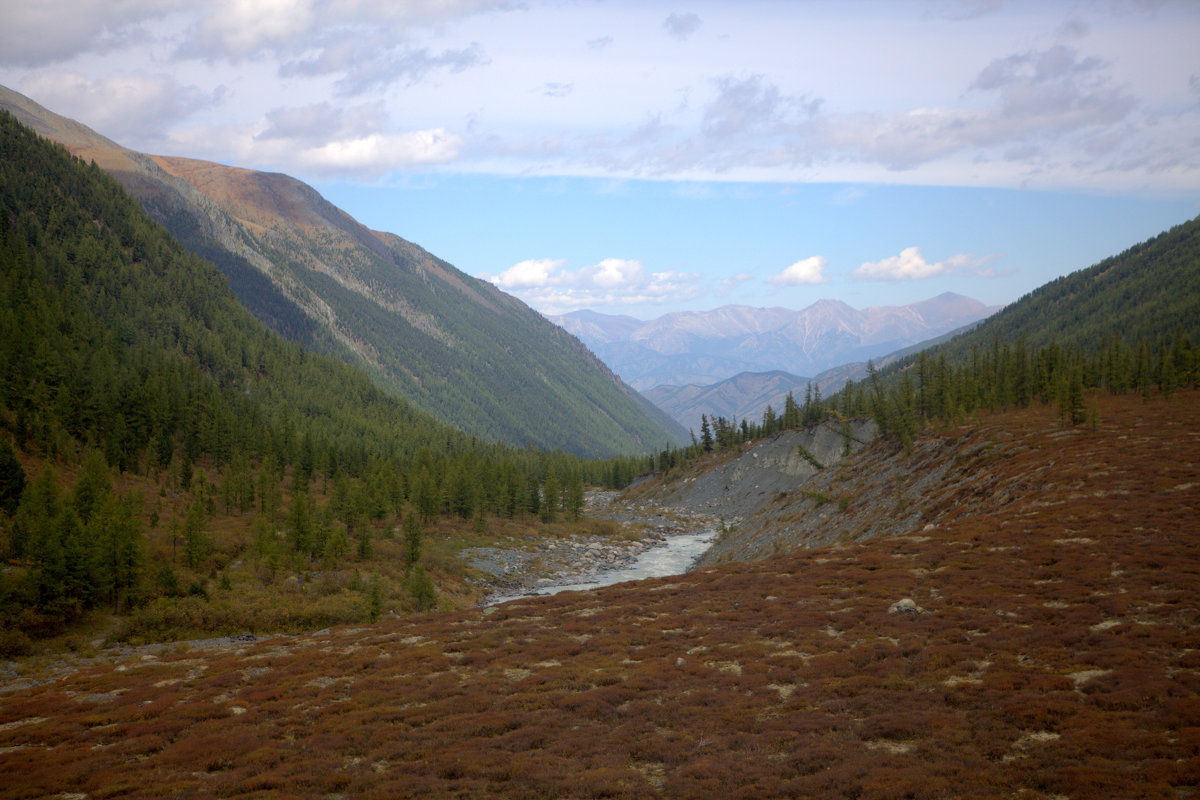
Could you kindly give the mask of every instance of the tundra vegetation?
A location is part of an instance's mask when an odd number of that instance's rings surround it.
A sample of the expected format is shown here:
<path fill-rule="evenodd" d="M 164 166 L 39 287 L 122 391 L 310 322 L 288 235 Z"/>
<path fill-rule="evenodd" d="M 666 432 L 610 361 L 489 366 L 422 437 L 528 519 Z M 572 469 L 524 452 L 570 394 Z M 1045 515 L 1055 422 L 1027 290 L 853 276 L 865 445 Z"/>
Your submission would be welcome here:
<path fill-rule="evenodd" d="M 964 495 L 961 514 L 921 533 L 809 549 L 675 576 L 434 615 L 420 615 L 249 643 L 123 651 L 10 668 L 0 688 L 0 797 L 71 796 L 442 797 L 808 797 L 1151 798 L 1188 796 L 1200 782 L 1200 548 L 1200 392 L 1182 389 L 1172 397 L 1100 396 L 1098 428 L 1062 426 L 1055 410 L 1038 407 L 989 416 L 987 429 L 1000 447 L 985 471 L 1023 492 L 1009 503 L 985 506 Z M 934 432 L 945 439 L 979 435 L 977 426 L 950 424 Z"/>

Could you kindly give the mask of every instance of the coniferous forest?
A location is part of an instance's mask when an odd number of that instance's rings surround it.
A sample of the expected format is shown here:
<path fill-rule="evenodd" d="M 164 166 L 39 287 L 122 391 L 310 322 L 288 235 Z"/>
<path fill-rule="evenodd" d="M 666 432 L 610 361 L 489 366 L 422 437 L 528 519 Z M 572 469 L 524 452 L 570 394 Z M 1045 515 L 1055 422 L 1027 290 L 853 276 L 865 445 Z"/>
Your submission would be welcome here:
<path fill-rule="evenodd" d="M 0 534 L 8 566 L 0 576 L 1 649 L 15 653 L 102 610 L 119 616 L 116 638 L 146 640 L 249 627 L 279 630 L 374 618 L 386 607 L 413 611 L 471 601 L 456 549 L 523 535 L 522 525 L 581 524 L 585 486 L 620 488 L 651 469 L 668 475 L 687 462 L 793 427 L 872 416 L 884 434 L 906 450 L 925 424 L 1036 404 L 1053 405 L 1064 425 L 1097 424 L 1094 392 L 1170 394 L 1198 382 L 1200 221 L 1193 220 L 1107 261 L 1049 284 L 964 335 L 887 366 L 825 399 L 814 389 L 753 421 L 706 417 L 691 446 L 602 461 L 481 441 L 383 392 L 362 371 L 268 332 L 234 297 L 221 271 L 182 247 L 109 177 L 28 131 L 5 113 L 0 120 Z"/>
<path fill-rule="evenodd" d="M 113 179 L 33 134 L 5 113 L 0 120 L 0 497 L 4 554 L 11 565 L 0 584 L 0 614 L 6 630 L 33 637 L 48 635 L 97 606 L 125 614 L 151 605 L 202 601 L 212 585 L 229 585 L 226 565 L 251 558 L 269 578 L 371 554 L 371 536 L 387 536 L 405 570 L 397 588 L 411 605 L 430 605 L 432 587 L 419 558 L 421 531 L 447 519 L 578 518 L 585 484 L 620 486 L 649 465 L 639 457 L 587 462 L 570 455 L 480 441 L 377 389 L 363 372 L 270 333 L 238 303 L 219 270 L 179 246 Z M 213 521 L 229 513 L 243 519 L 243 544 L 222 549 Z M 379 585 L 351 576 L 363 599 L 351 614 L 371 613 L 381 602 Z"/>

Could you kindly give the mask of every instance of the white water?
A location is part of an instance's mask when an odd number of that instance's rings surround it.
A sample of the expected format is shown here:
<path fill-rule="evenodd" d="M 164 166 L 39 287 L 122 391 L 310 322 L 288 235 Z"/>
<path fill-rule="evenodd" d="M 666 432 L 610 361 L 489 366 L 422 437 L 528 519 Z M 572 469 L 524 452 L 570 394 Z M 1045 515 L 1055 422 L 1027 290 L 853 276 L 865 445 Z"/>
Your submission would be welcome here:
<path fill-rule="evenodd" d="M 626 581 L 680 574 L 684 572 L 706 551 L 716 534 L 716 529 L 706 529 L 695 533 L 680 534 L 667 537 L 662 543 L 653 546 L 641 553 L 633 563 L 625 567 L 577 577 L 576 582 L 556 584 L 538 588 L 532 595 L 550 595 L 564 591 L 587 590 Z"/>

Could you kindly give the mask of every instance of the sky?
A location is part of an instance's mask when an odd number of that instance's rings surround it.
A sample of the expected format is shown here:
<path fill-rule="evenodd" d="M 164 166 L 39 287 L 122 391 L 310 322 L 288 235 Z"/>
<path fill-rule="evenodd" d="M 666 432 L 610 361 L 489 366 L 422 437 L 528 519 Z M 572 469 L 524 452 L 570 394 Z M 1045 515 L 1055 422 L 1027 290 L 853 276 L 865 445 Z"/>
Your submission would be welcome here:
<path fill-rule="evenodd" d="M 205 159 L 296 176 L 370 227 L 395 233 L 552 315 L 585 309 L 644 318 L 729 304 L 801 309 L 822 298 L 839 298 L 857 308 L 911 303 L 951 290 L 996 305 L 1008 303 L 1056 277 L 1081 269 L 1200 214 L 1200 2 L 1193 0 L 924 0 L 723 0 L 402 0 L 41 0 L 0 4 L 0 83 L 137 151 Z"/>

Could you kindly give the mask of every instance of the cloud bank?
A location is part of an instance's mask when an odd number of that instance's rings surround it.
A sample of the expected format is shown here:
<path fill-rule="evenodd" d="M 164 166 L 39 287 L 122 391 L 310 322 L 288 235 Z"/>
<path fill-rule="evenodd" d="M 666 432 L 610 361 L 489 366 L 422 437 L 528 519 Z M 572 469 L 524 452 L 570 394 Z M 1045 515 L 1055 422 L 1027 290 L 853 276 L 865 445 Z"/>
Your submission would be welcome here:
<path fill-rule="evenodd" d="M 955 272 L 978 269 L 988 259 L 982 259 L 970 254 L 958 254 L 939 262 L 931 263 L 925 260 L 919 248 L 915 246 L 903 249 L 900 254 L 874 262 L 866 262 L 852 272 L 851 277 L 857 280 L 872 281 L 901 281 L 927 279 Z"/>
<path fill-rule="evenodd" d="M 407 0 L 403 3 L 333 0 L 46 0 L 8 5 L 0 29 L 0 81 L 140 147 L 146 142 L 211 143 L 211 154 L 241 152 L 263 159 L 259 166 L 291 171 L 340 170 L 348 179 L 378 178 L 396 170 L 431 167 L 472 173 L 656 178 L 687 181 L 866 182 L 1100 190 L 1181 191 L 1200 184 L 1195 132 L 1200 126 L 1194 34 L 1200 27 L 1200 5 L 1182 0 L 1073 8 L 1029 2 L 954 4 L 938 10 L 907 0 L 872 4 L 875 25 L 861 25 L 861 11 L 759 0 L 664 11 L 658 6 L 499 0 Z M 327 139 L 296 148 L 267 146 L 279 117 L 320 105 L 378 108 L 377 119 L 363 131 L 330 130 Z M 141 105 L 120 82 L 146 87 Z"/>
<path fill-rule="evenodd" d="M 565 259 L 531 259 L 520 261 L 498 275 L 479 276 L 505 291 L 516 295 L 545 313 L 555 314 L 588 307 L 623 305 L 656 304 L 693 298 L 704 292 L 703 282 L 697 276 L 673 271 L 647 272 L 639 259 L 606 258 L 596 264 L 573 270 L 566 269 Z"/>
<path fill-rule="evenodd" d="M 780 272 L 766 279 L 767 283 L 780 288 L 803 285 L 813 285 L 825 283 L 827 280 L 823 273 L 826 266 L 826 258 L 819 256 L 813 256 L 794 263 Z"/>

